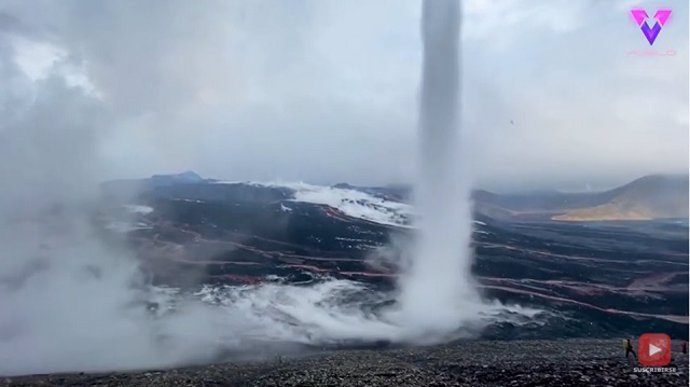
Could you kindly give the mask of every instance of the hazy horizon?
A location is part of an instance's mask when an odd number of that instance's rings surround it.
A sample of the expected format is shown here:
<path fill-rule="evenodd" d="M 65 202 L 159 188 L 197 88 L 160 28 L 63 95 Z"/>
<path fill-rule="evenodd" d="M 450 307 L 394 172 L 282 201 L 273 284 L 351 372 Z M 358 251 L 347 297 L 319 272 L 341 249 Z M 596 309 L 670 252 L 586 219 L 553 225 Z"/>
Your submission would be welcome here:
<path fill-rule="evenodd" d="M 497 185 L 489 186 L 475 185 L 474 189 L 485 190 L 492 191 L 496 193 L 525 193 L 547 191 L 556 191 L 564 193 L 575 192 L 592 192 L 603 191 L 616 188 L 634 181 L 640 178 L 648 176 L 660 175 L 672 177 L 690 176 L 687 172 L 685 173 L 653 173 L 645 175 L 641 175 L 629 180 L 625 180 L 617 183 L 603 179 L 599 180 L 600 185 L 594 185 L 587 183 L 579 186 L 577 182 L 569 182 L 560 186 L 538 187 L 505 186 Z M 133 176 L 103 180 L 102 182 L 117 180 L 147 179 L 155 175 L 176 175 L 191 172 L 198 174 L 201 178 L 206 179 L 222 181 L 232 183 L 283 183 L 287 184 L 296 183 L 301 183 L 324 186 L 331 186 L 339 184 L 349 184 L 355 186 L 383 187 L 392 186 L 412 186 L 413 182 L 384 182 L 376 184 L 356 184 L 346 181 L 319 181 L 297 180 L 253 180 L 249 179 L 239 180 L 227 179 L 216 176 L 207 176 L 190 169 L 185 170 L 175 171 L 161 173 L 156 173 L 146 176 Z"/>

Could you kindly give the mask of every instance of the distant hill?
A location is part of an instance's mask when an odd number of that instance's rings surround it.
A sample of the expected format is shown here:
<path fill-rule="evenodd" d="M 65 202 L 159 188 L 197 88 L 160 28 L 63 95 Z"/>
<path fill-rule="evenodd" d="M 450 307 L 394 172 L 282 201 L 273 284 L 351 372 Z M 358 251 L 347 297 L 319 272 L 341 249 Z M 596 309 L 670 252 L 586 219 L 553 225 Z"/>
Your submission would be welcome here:
<path fill-rule="evenodd" d="M 477 212 L 493 217 L 528 220 L 533 219 L 548 219 L 569 221 L 638 220 L 688 218 L 688 175 L 649 175 L 617 188 L 606 191 L 593 193 L 562 193 L 554 191 L 548 192 L 517 194 L 498 194 L 480 190 L 474 192 L 475 207 Z"/>
<path fill-rule="evenodd" d="M 552 217 L 556 220 L 581 221 L 616 220 L 642 220 L 676 218 L 688 218 L 688 176 L 656 175 L 649 175 L 641 178 L 606 193 L 607 198 L 604 202 L 585 207 L 567 211 L 560 215 Z"/>

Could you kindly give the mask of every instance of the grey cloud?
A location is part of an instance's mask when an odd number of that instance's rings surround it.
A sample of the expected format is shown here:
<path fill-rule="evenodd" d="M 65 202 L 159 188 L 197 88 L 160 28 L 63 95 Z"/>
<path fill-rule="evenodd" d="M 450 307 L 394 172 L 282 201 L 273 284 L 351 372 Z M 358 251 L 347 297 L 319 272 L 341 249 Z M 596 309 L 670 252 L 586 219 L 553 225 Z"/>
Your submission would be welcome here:
<path fill-rule="evenodd" d="M 418 1 L 350 2 L 281 2 L 169 1 L 37 2 L 7 1 L 0 11 L 27 26 L 34 35 L 66 50 L 69 60 L 82 66 L 113 114 L 99 145 L 110 177 L 123 177 L 190 169 L 215 177 L 239 180 L 302 180 L 319 183 L 347 182 L 370 184 L 409 181 L 414 174 L 420 53 Z M 687 33 L 687 3 L 673 1 L 674 18 L 659 38 L 658 48 L 677 47 L 675 58 L 634 58 L 624 55 L 628 49 L 646 49 L 641 33 L 630 23 L 624 2 L 503 2 L 467 1 L 463 49 L 465 128 L 474 153 L 472 169 L 478 184 L 495 187 L 584 185 L 599 180 L 610 186 L 646 173 L 687 171 Z"/>

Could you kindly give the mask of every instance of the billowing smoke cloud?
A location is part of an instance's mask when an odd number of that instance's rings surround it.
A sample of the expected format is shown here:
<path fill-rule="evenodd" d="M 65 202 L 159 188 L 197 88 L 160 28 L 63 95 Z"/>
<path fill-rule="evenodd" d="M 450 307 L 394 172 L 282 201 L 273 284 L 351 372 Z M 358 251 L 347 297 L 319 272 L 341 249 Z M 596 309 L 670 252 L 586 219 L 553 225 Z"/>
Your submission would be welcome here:
<path fill-rule="evenodd" d="M 0 69 L 11 87 L 4 87 L 0 110 L 8 112 L 0 122 L 0 180 L 4 181 L 0 196 L 0 244 L 3 258 L 0 263 L 0 374 L 7 374 L 76 369 L 134 368 L 146 365 L 169 364 L 210 355 L 205 347 L 203 333 L 209 321 L 208 313 L 180 313 L 162 323 L 147 312 L 145 301 L 150 295 L 134 260 L 128 255 L 101 242 L 91 223 L 97 197 L 98 178 L 103 169 L 98 157 L 99 135 L 105 130 L 109 115 L 107 108 L 78 88 L 69 86 L 63 77 L 51 76 L 34 84 L 10 61 L 12 51 L 7 40 L 0 39 Z M 174 340 L 165 339 L 173 333 Z"/>

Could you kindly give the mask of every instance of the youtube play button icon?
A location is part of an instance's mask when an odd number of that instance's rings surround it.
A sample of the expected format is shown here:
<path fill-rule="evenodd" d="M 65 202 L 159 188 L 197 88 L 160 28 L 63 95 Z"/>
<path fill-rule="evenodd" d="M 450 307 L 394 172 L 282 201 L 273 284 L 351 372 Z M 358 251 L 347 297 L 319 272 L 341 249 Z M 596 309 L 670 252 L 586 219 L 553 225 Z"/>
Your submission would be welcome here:
<path fill-rule="evenodd" d="M 654 357 L 657 353 L 659 353 L 663 351 L 663 349 L 651 343 L 650 343 L 648 347 L 648 354 L 650 357 Z"/>
<path fill-rule="evenodd" d="M 668 365 L 671 360 L 671 341 L 668 335 L 661 333 L 645 333 L 638 338 L 638 355 L 640 364 L 652 367 L 659 367 Z"/>

